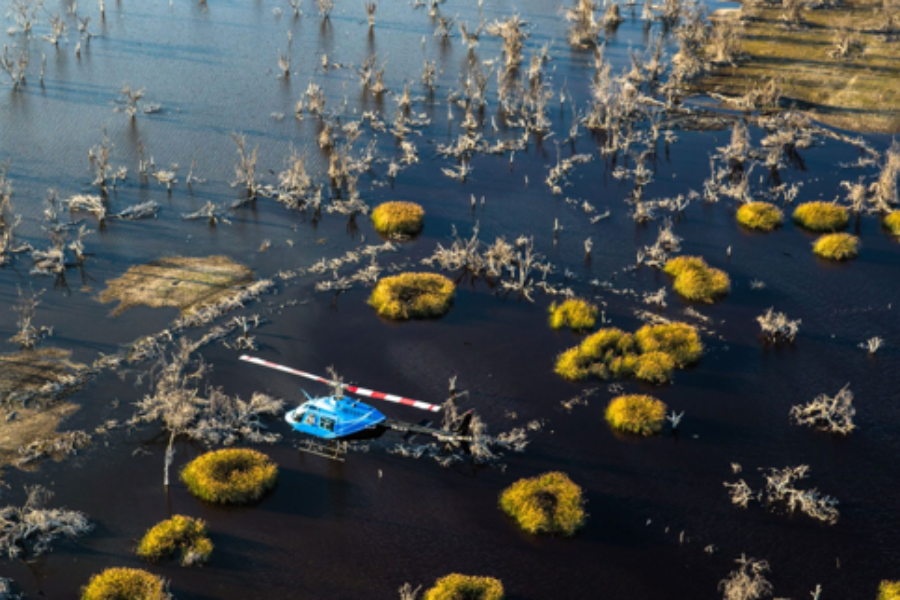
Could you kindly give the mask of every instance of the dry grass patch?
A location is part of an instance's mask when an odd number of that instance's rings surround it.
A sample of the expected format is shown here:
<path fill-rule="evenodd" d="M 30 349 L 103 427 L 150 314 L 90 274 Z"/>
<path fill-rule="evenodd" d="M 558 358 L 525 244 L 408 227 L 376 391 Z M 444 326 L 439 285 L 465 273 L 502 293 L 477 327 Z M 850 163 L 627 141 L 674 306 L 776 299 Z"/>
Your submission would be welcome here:
<path fill-rule="evenodd" d="M 181 471 L 181 479 L 193 495 L 208 502 L 226 504 L 245 504 L 257 501 L 275 485 L 278 472 L 277 467 L 266 454 L 250 449 L 223 449 L 203 454 L 191 462 Z"/>
<path fill-rule="evenodd" d="M 793 213 L 793 221 L 807 230 L 818 232 L 832 232 L 846 227 L 849 221 L 848 211 L 844 207 L 828 202 L 817 201 L 800 204 Z"/>
<path fill-rule="evenodd" d="M 570 536 L 583 526 L 586 517 L 581 488 L 563 472 L 550 472 L 536 477 L 519 480 L 504 491 L 500 498 L 500 506 L 503 511 L 515 520 L 524 531 L 533 534 L 546 533 Z"/>
<path fill-rule="evenodd" d="M 682 256 L 671 259 L 667 262 L 664 269 L 666 273 L 676 277 L 673 286 L 674 290 L 688 300 L 710 303 L 719 298 L 728 294 L 730 290 L 730 280 L 726 272 L 708 266 L 703 258 L 694 256 Z"/>
<path fill-rule="evenodd" d="M 504 591 L 501 581 L 495 578 L 463 575 L 459 574 L 450 574 L 436 581 L 435 585 L 425 592 L 423 600 L 502 600 L 504 596 Z"/>
<path fill-rule="evenodd" d="M 767 202 L 757 201 L 743 204 L 738 210 L 736 214 L 737 221 L 742 225 L 750 229 L 761 231 L 771 231 L 783 224 L 783 213 L 776 205 Z"/>
<path fill-rule="evenodd" d="M 782 6 L 756 9 L 752 19 L 748 21 L 740 40 L 740 50 L 749 56 L 734 66 L 722 66 L 698 83 L 702 89 L 738 96 L 762 87 L 771 79 L 777 79 L 786 102 L 794 101 L 814 118 L 838 127 L 859 131 L 900 132 L 900 44 L 896 39 L 890 40 L 880 31 L 887 22 L 880 0 L 849 0 L 840 9 L 802 10 L 803 25 L 794 31 L 781 25 Z M 836 38 L 842 27 L 861 43 L 861 51 L 843 59 L 833 56 Z"/>
<path fill-rule="evenodd" d="M 421 205 L 412 202 L 400 201 L 394 201 L 381 204 L 373 210 L 371 217 L 374 228 L 380 233 L 384 235 L 399 234 L 412 235 L 421 231 L 423 224 L 424 210 Z"/>
<path fill-rule="evenodd" d="M 813 245 L 813 252 L 819 256 L 830 260 L 841 261 L 848 260 L 854 258 L 858 255 L 858 250 L 859 242 L 857 237 L 846 233 L 836 233 L 821 236 Z"/>
<path fill-rule="evenodd" d="M 606 420 L 613 429 L 623 432 L 647 436 L 660 432 L 666 415 L 667 407 L 663 402 L 649 395 L 624 395 L 613 399 L 608 406 L 605 413 Z"/>
<path fill-rule="evenodd" d="M 201 306 L 212 304 L 234 292 L 237 287 L 253 281 L 253 272 L 247 267 L 239 264 L 222 255 L 202 258 L 171 257 L 132 267 L 120 278 L 109 280 L 106 289 L 101 292 L 99 298 L 104 304 L 118 299 L 119 303 L 113 311 L 113 315 L 117 315 L 130 308 L 141 305 L 153 307 L 177 307 L 185 314 Z"/>
<path fill-rule="evenodd" d="M 549 310 L 550 314 L 549 320 L 550 326 L 554 329 L 559 329 L 566 327 L 576 331 L 581 331 L 591 329 L 595 325 L 598 312 L 597 306 L 582 299 L 569 299 L 560 304 L 552 303 Z"/>
<path fill-rule="evenodd" d="M 367 302 L 375 308 L 379 315 L 396 320 L 407 320 L 413 318 L 432 318 L 441 316 L 450 310 L 455 291 L 455 284 L 448 278 L 442 275 L 433 273 L 403 273 L 399 275 L 384 278 L 379 281 Z"/>
<path fill-rule="evenodd" d="M 213 545 L 208 536 L 207 525 L 203 520 L 181 515 L 176 515 L 170 519 L 160 522 L 149 530 L 141 540 L 136 552 L 139 557 L 145 560 L 153 562 L 170 557 L 175 551 L 180 551 L 180 560 L 182 567 L 207 562 L 213 550 Z"/>
<path fill-rule="evenodd" d="M 81 600 L 168 600 L 170 597 L 166 590 L 166 584 L 163 579 L 144 570 L 120 567 L 107 569 L 91 578 L 87 586 L 82 589 Z"/>

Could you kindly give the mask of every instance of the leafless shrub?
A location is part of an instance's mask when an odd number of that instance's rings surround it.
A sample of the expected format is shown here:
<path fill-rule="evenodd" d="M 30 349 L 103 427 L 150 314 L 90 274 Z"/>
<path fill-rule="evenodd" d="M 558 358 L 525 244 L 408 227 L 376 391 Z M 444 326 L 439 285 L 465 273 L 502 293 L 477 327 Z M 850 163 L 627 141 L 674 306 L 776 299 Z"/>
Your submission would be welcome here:
<path fill-rule="evenodd" d="M 708 70 L 709 64 L 705 49 L 710 36 L 710 26 L 705 17 L 705 10 L 700 6 L 686 12 L 682 23 L 675 31 L 679 49 L 672 59 L 672 67 L 671 80 L 675 88 L 694 78 Z"/>
<path fill-rule="evenodd" d="M 848 384 L 832 397 L 825 394 L 820 394 L 811 402 L 805 405 L 796 405 L 792 407 L 789 414 L 793 422 L 799 425 L 806 425 L 834 433 L 849 434 L 855 427 L 853 420 L 856 411 L 853 405 L 853 394 Z"/>
<path fill-rule="evenodd" d="M 333 0 L 316 0 L 319 11 L 323 21 L 329 19 L 330 14 L 333 10 L 335 5 Z"/>
<path fill-rule="evenodd" d="M 103 139 L 101 143 L 90 148 L 88 152 L 88 156 L 90 164 L 94 177 L 92 185 L 99 187 L 104 195 L 108 192 L 109 187 L 115 188 L 117 181 L 124 180 L 127 176 L 127 168 L 123 166 L 117 168 L 110 165 L 110 159 L 114 146 L 110 141 L 104 130 Z"/>
<path fill-rule="evenodd" d="M 16 25 L 16 29 L 21 32 L 27 34 L 31 32 L 33 23 L 43 6 L 43 0 L 13 0 L 7 12 L 7 17 L 12 16 Z"/>
<path fill-rule="evenodd" d="M 781 470 L 772 468 L 766 476 L 766 501 L 770 504 L 777 503 L 785 505 L 790 514 L 798 510 L 808 515 L 831 525 L 836 523 L 840 514 L 837 508 L 838 501 L 833 497 L 820 494 L 817 489 L 802 490 L 795 488 L 794 483 L 807 477 L 809 470 L 808 465 L 801 465 L 796 467 L 787 467 Z"/>
<path fill-rule="evenodd" d="M 57 13 L 50 15 L 49 22 L 51 30 L 49 34 L 42 36 L 44 40 L 48 41 L 55 46 L 58 46 L 59 40 L 66 37 L 67 30 L 67 26 L 59 13 Z"/>
<path fill-rule="evenodd" d="M 753 491 L 745 481 L 742 479 L 735 483 L 724 482 L 724 486 L 729 489 L 732 503 L 743 508 L 747 508 L 750 502 L 759 499 L 759 495 Z"/>
<path fill-rule="evenodd" d="M 373 29 L 375 25 L 375 13 L 377 9 L 377 2 L 365 2 L 365 8 L 367 16 L 369 29 Z"/>
<path fill-rule="evenodd" d="M 280 49 L 278 52 L 278 62 L 279 70 L 281 71 L 282 77 L 286 79 L 290 77 L 290 73 L 291 59 L 289 51 L 283 53 Z"/>
<path fill-rule="evenodd" d="M 437 76 L 436 62 L 425 60 L 424 62 L 421 80 L 423 85 L 433 92 L 435 88 Z"/>
<path fill-rule="evenodd" d="M 463 42 L 468 48 L 471 53 L 479 44 L 480 35 L 486 25 L 482 21 L 474 31 L 470 31 L 468 23 L 458 22 L 458 26 Z"/>
<path fill-rule="evenodd" d="M 862 348 L 867 350 L 870 355 L 874 355 L 884 344 L 884 340 L 877 336 L 876 336 L 869 339 L 865 342 L 858 345 Z"/>
<path fill-rule="evenodd" d="M 666 218 L 660 226 L 658 232 L 656 241 L 651 246 L 645 246 L 642 250 L 638 251 L 637 260 L 637 264 L 645 264 L 652 267 L 661 269 L 673 254 L 680 250 L 682 238 L 678 237 L 673 231 L 673 223 L 670 218 Z"/>
<path fill-rule="evenodd" d="M 525 29 L 527 24 L 517 15 L 513 15 L 502 20 L 496 20 L 485 27 L 488 34 L 502 39 L 503 43 L 504 66 L 507 70 L 516 68 L 522 62 L 522 52 L 524 45 L 524 41 L 529 36 Z"/>
<path fill-rule="evenodd" d="M 0 70 L 6 73 L 9 78 L 14 92 L 26 82 L 26 74 L 30 56 L 27 48 L 23 48 L 13 45 L 13 51 L 17 51 L 15 55 L 11 55 L 10 48 L 4 43 L 3 53 L 0 56 Z"/>
<path fill-rule="evenodd" d="M 756 600 L 764 597 L 772 593 L 772 586 L 766 579 L 764 575 L 770 568 L 766 561 L 747 557 L 743 555 L 735 561 L 740 565 L 737 570 L 733 571 L 719 584 L 719 588 L 723 593 L 723 600 Z"/>
<path fill-rule="evenodd" d="M 19 456 L 15 463 L 19 468 L 48 457 L 59 457 L 73 454 L 90 442 L 91 436 L 83 431 L 70 431 L 60 434 L 56 434 L 49 437 L 35 440 L 17 450 Z M 69 381 L 60 381 L 59 383 L 65 385 Z M 69 378 L 76 380 L 75 376 L 70 375 Z M 73 383 L 73 387 L 82 383 Z"/>
<path fill-rule="evenodd" d="M 200 220 L 204 219 L 208 221 L 211 226 L 215 226 L 221 221 L 226 224 L 230 224 L 230 221 L 227 217 L 227 215 L 223 209 L 217 206 L 212 201 L 208 201 L 205 205 L 195 212 L 181 215 L 183 220 Z"/>
<path fill-rule="evenodd" d="M 871 201 L 876 211 L 881 212 L 890 211 L 900 200 L 898 196 L 898 177 L 900 177 L 900 143 L 895 139 L 885 154 L 883 164 L 877 180 L 870 186 L 869 191 L 872 196 Z"/>
<path fill-rule="evenodd" d="M 868 189 L 864 182 L 864 178 L 861 177 L 857 182 L 841 181 L 840 186 L 848 191 L 846 198 L 851 212 L 858 216 L 867 211 L 869 202 Z"/>
<path fill-rule="evenodd" d="M 36 327 L 33 323 L 37 308 L 40 304 L 39 298 L 42 292 L 35 294 L 34 292 L 26 293 L 19 287 L 18 292 L 18 300 L 15 306 L 11 307 L 13 311 L 17 313 L 17 333 L 8 341 L 19 345 L 22 350 L 31 350 L 44 338 L 52 334 L 52 327 Z"/>
<path fill-rule="evenodd" d="M 774 342 L 786 341 L 793 342 L 802 320 L 790 320 L 785 313 L 777 313 L 770 307 L 765 314 L 757 317 L 758 322 L 764 335 L 769 341 Z"/>
<path fill-rule="evenodd" d="M 399 588 L 400 600 L 417 600 L 420 591 L 422 586 L 421 585 L 414 588 L 408 583 L 404 583 L 404 585 Z"/>
<path fill-rule="evenodd" d="M 159 210 L 159 204 L 152 200 L 132 206 L 126 208 L 120 212 L 108 215 L 109 219 L 132 220 L 137 220 L 151 218 L 156 218 Z"/>
<path fill-rule="evenodd" d="M 0 510 L 0 552 L 12 559 L 39 556 L 49 551 L 54 540 L 60 537 L 76 538 L 91 531 L 92 526 L 84 513 L 59 509 L 44 509 L 44 505 L 54 494 L 41 486 L 26 487 L 27 499 L 21 507 L 8 506 Z"/>
<path fill-rule="evenodd" d="M 260 186 L 256 177 L 256 167 L 258 156 L 258 144 L 252 151 L 248 153 L 246 147 L 246 137 L 242 134 L 233 133 L 232 137 L 237 146 L 237 151 L 239 155 L 239 160 L 235 166 L 236 179 L 231 183 L 231 187 L 243 187 L 246 191 L 248 200 L 256 198 Z"/>
<path fill-rule="evenodd" d="M 743 22 L 735 18 L 720 18 L 713 21 L 709 41 L 713 62 L 733 65 L 741 54 L 741 38 L 743 27 Z"/>
<path fill-rule="evenodd" d="M 66 199 L 65 203 L 68 207 L 70 211 L 79 211 L 88 212 L 94 215 L 98 220 L 101 225 L 105 222 L 106 216 L 106 207 L 104 199 L 97 195 L 79 194 Z"/>
<path fill-rule="evenodd" d="M 125 112 L 133 122 L 136 115 L 139 110 L 145 94 L 144 88 L 134 89 L 126 82 L 119 92 L 119 97 L 114 101 L 115 105 L 115 112 Z"/>
<path fill-rule="evenodd" d="M 576 48 L 582 49 L 596 46 L 601 32 L 601 25 L 596 18 L 597 3 L 593 0 L 577 0 L 575 6 L 565 10 L 565 17 L 572 25 L 567 34 L 570 45 Z M 610 16 L 610 12 L 615 6 L 615 11 L 618 16 L 618 5 L 614 3 L 607 9 L 607 15 L 604 19 L 604 25 Z M 618 22 L 608 24 L 614 27 Z"/>

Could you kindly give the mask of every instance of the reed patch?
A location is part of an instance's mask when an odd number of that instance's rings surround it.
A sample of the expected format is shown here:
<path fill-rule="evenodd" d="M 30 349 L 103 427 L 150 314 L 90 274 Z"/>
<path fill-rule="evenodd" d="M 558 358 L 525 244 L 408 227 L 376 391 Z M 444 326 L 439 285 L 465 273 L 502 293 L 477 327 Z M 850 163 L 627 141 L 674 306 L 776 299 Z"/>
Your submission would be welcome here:
<path fill-rule="evenodd" d="M 420 204 L 404 201 L 392 201 L 381 204 L 374 209 L 371 216 L 373 225 L 377 232 L 386 235 L 400 234 L 407 235 L 412 235 L 420 232 L 423 226 L 424 210 Z"/>
<path fill-rule="evenodd" d="M 519 480 L 504 491 L 500 498 L 501 510 L 514 519 L 521 529 L 532 534 L 559 534 L 565 536 L 570 536 L 583 526 L 586 516 L 584 509 L 584 501 L 581 488 L 563 472 L 550 472 L 536 477 Z"/>
<path fill-rule="evenodd" d="M 772 203 L 759 201 L 744 203 L 738 210 L 736 214 L 736 219 L 740 225 L 755 230 L 769 232 L 779 227 L 783 224 L 784 216 L 782 211 Z"/>
<path fill-rule="evenodd" d="M 694 256 L 681 256 L 669 260 L 664 267 L 665 272 L 675 277 L 673 287 L 676 292 L 688 300 L 710 303 L 728 294 L 730 290 L 730 278 L 723 270 L 709 267 L 703 258 Z"/>
<path fill-rule="evenodd" d="M 91 578 L 87 586 L 82 589 L 81 600 L 168 600 L 170 597 L 166 590 L 166 583 L 163 579 L 144 570 L 131 568 L 118 567 L 107 569 Z"/>
<path fill-rule="evenodd" d="M 833 232 L 846 227 L 849 221 L 848 212 L 844 207 L 832 203 L 821 201 L 802 203 L 794 210 L 793 219 L 795 223 L 808 230 L 816 232 Z"/>
<path fill-rule="evenodd" d="M 621 432 L 646 436 L 659 433 L 665 420 L 667 408 L 665 403 L 649 395 L 622 395 L 613 399 L 607 407 L 605 414 L 605 419 L 612 428 Z"/>
<path fill-rule="evenodd" d="M 207 525 L 203 520 L 182 515 L 176 515 L 170 519 L 161 522 L 148 530 L 139 543 L 136 553 L 141 559 L 153 562 L 168 558 L 176 552 L 180 552 L 180 562 L 183 567 L 207 562 L 213 551 L 213 545 L 208 536 Z"/>
<path fill-rule="evenodd" d="M 406 320 L 416 318 L 434 318 L 444 315 L 451 307 L 455 291 L 455 284 L 448 278 L 442 275 L 433 273 L 403 273 L 399 275 L 380 279 L 367 302 L 382 316 L 396 320 Z"/>
<path fill-rule="evenodd" d="M 225 504 L 248 504 L 259 500 L 263 495 L 274 487 L 277 479 L 278 469 L 274 462 L 265 454 L 251 449 L 222 449 L 204 454 L 195 459 L 182 470 L 181 479 L 193 495 L 207 502 Z"/>
<path fill-rule="evenodd" d="M 823 258 L 836 261 L 844 261 L 854 258 L 858 255 L 859 241 L 857 237 L 846 233 L 834 233 L 821 236 L 813 245 L 813 252 L 817 255 Z"/>
<path fill-rule="evenodd" d="M 501 581 L 495 578 L 479 576 L 471 576 L 453 573 L 437 580 L 434 586 L 425 592 L 423 600 L 502 600 L 504 596 L 504 591 Z"/>
<path fill-rule="evenodd" d="M 566 300 L 560 304 L 552 303 L 549 310 L 550 315 L 549 320 L 550 326 L 555 329 L 569 328 L 576 331 L 582 331 L 592 329 L 595 325 L 598 312 L 597 306 L 583 299 L 574 298 Z"/>

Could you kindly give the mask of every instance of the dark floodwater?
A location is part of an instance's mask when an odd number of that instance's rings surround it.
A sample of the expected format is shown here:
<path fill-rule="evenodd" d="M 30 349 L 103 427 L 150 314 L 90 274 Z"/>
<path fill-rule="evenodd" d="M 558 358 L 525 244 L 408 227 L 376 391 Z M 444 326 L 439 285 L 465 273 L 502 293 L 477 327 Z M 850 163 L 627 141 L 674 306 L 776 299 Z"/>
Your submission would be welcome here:
<path fill-rule="evenodd" d="M 537 419 L 545 422 L 524 454 L 507 456 L 505 472 L 391 457 L 387 437 L 341 465 L 297 453 L 286 426 L 275 424 L 287 440 L 267 450 L 282 467 L 277 490 L 255 508 L 217 508 L 199 504 L 178 484 L 166 495 L 161 484 L 163 449 L 155 428 L 113 433 L 70 461 L 43 465 L 37 473 L 7 472 L 5 501 L 19 501 L 23 484 L 41 482 L 57 492 L 53 502 L 89 513 L 97 531 L 32 563 L 0 562 L 0 575 L 13 577 L 30 596 L 72 599 L 91 574 L 113 565 L 139 565 L 131 551 L 144 530 L 174 512 L 208 520 L 217 549 L 209 567 L 185 570 L 170 563 L 148 567 L 169 579 L 177 598 L 393 598 L 403 582 L 426 585 L 450 571 L 501 577 L 511 599 L 710 599 L 740 553 L 769 560 L 776 596 L 800 599 L 821 583 L 825 598 L 873 598 L 880 579 L 898 578 L 900 511 L 895 458 L 898 454 L 898 246 L 871 216 L 860 220 L 861 255 L 849 264 L 827 265 L 810 254 L 811 237 L 790 225 L 768 236 L 746 233 L 734 224 L 732 203 L 693 204 L 674 226 L 687 254 L 700 254 L 730 274 L 734 289 L 725 301 L 698 309 L 713 320 L 703 362 L 660 389 L 625 381 L 624 389 L 651 392 L 685 415 L 680 438 L 629 439 L 610 433 L 601 416 L 610 394 L 603 383 L 569 384 L 552 375 L 553 357 L 579 339 L 546 327 L 547 296 L 532 303 L 494 294 L 483 282 L 461 286 L 452 312 L 438 321 L 390 324 L 373 316 L 362 288 L 335 297 L 314 292 L 312 276 L 279 285 L 279 293 L 247 307 L 268 319 L 257 334 L 262 356 L 319 373 L 333 363 L 351 381 L 424 399 L 441 399 L 453 373 L 494 432 Z M 36 321 L 56 327 L 51 343 L 73 350 L 76 359 L 88 361 L 169 324 L 175 311 L 135 309 L 113 319 L 94 298 L 104 282 L 134 264 L 164 255 L 224 253 L 269 277 L 282 268 L 302 267 L 378 239 L 364 218 L 351 233 L 344 217 L 326 215 L 317 225 L 266 200 L 231 213 L 232 224 L 215 227 L 179 219 L 207 202 L 230 203 L 236 129 L 260 146 L 261 172 L 280 170 L 290 144 L 306 152 L 319 179 L 328 162 L 315 144 L 316 122 L 293 119 L 293 105 L 311 80 L 326 88 L 330 108 L 348 99 L 347 115 L 379 107 L 391 118 L 395 103 L 364 95 L 350 69 L 320 71 L 320 56 L 355 65 L 371 51 L 388 60 L 386 82 L 396 92 L 409 80 L 416 94 L 422 58 L 437 60 L 443 73 L 437 95 L 414 106 L 434 121 L 416 139 L 422 162 L 402 172 L 392 187 L 383 185 L 386 162 L 360 180 L 364 198 L 371 206 L 387 199 L 416 199 L 428 212 L 424 234 L 381 262 L 416 262 L 457 229 L 466 235 L 478 221 L 484 240 L 533 234 L 536 248 L 578 276 L 570 284 L 579 294 L 596 296 L 615 326 L 636 328 L 635 300 L 590 288 L 589 280 L 612 278 L 616 287 L 652 292 L 669 282 L 654 270 L 622 271 L 656 235 L 657 224 L 635 225 L 626 212 L 630 184 L 614 179 L 591 136 L 580 137 L 573 151 L 595 154 L 594 162 L 576 168 L 564 196 L 588 200 L 611 217 L 596 224 L 542 184 L 557 152 L 553 137 L 515 157 L 478 156 L 464 186 L 440 175 L 436 144 L 456 139 L 462 112 L 448 125 L 445 97 L 468 57 L 457 35 L 448 45 L 435 39 L 427 11 L 402 3 L 380 3 L 374 33 L 368 35 L 362 3 L 339 2 L 330 22 L 321 26 L 312 2 L 295 21 L 286 2 L 215 2 L 204 10 L 192 3 L 109 2 L 105 25 L 93 5 L 78 8 L 98 34 L 76 59 L 74 25 L 60 50 L 33 38 L 28 86 L 19 93 L 0 92 L 0 158 L 9 157 L 15 209 L 25 217 L 21 235 L 37 246 L 47 245 L 40 221 L 46 189 L 55 186 L 62 197 L 89 190 L 87 148 L 101 140 L 104 127 L 115 146 L 113 162 L 136 170 L 138 144 L 161 165 L 179 163 L 182 182 L 193 158 L 208 183 L 172 191 L 131 178 L 110 198 L 113 210 L 152 198 L 164 206 L 157 221 L 115 222 L 85 240 L 92 256 L 82 274 L 70 272 L 66 287 L 29 277 L 27 258 L 0 272 L 0 297 L 10 306 L 18 286 L 47 288 Z M 585 489 L 590 518 L 574 539 L 533 538 L 522 534 L 497 510 L 497 496 L 511 481 L 550 470 L 563 470 Z M 721 482 L 734 480 L 731 462 L 741 463 L 748 483 L 759 485 L 758 468 L 811 465 L 810 485 L 841 500 L 838 525 L 732 506 Z M 591 54 L 569 49 L 557 4 L 530 1 L 485 3 L 487 20 L 518 10 L 533 27 L 526 54 L 550 43 L 547 76 L 584 107 Z M 679 140 L 657 163 L 645 199 L 701 190 L 711 152 L 727 143 L 730 132 L 678 133 Z M 837 169 L 860 155 L 848 145 L 832 143 L 801 152 L 806 166 L 782 172 L 784 180 L 803 183 L 799 200 L 833 199 L 840 181 L 871 173 Z M 789 407 L 849 383 L 856 396 L 858 430 L 844 440 L 789 424 Z M 261 389 L 297 401 L 300 381 L 239 364 L 236 354 L 216 344 L 202 351 L 215 370 L 210 383 L 244 396 Z M 121 418 L 146 389 L 107 374 L 73 398 L 84 407 L 66 426 L 90 429 L 109 417 Z M 771 305 L 804 322 L 795 345 L 777 348 L 760 344 L 755 317 Z M 608 40 L 607 53 L 618 69 L 659 30 L 630 19 Z M 162 114 L 139 117 L 133 126 L 110 106 L 123 82 L 146 88 L 148 100 L 163 104 Z M 287 31 L 293 31 L 291 79 L 275 78 L 278 49 L 287 50 Z M 449 0 L 441 12 L 476 23 L 476 3 Z M 565 137 L 572 120 L 570 101 L 551 111 L 558 140 Z M 587 405 L 566 413 L 559 403 L 592 386 L 600 389 Z M 475 54 L 484 61 L 498 56 L 499 44 L 485 35 Z M 877 334 L 888 343 L 874 358 L 856 345 Z M 397 155 L 391 136 L 375 137 L 380 157 Z M 0 310 L 0 338 L 13 334 L 13 312 Z M 203 449 L 181 444 L 175 459 L 177 468 Z M 678 318 L 686 306 L 671 294 L 664 314 Z M 387 407 L 392 417 L 419 420 L 414 410 Z M 590 235 L 595 244 L 592 261 L 584 262 L 582 241 Z M 44 87 L 36 76 L 41 53 L 48 55 Z M 470 211 L 470 194 L 486 197 L 486 207 Z M 890 140 L 870 135 L 871 143 L 883 150 Z M 565 228 L 554 246 L 553 219 Z M 765 280 L 765 290 L 750 290 L 752 279 Z M 68 3 L 48 2 L 48 11 L 64 10 Z M 131 456 L 141 446 L 153 455 Z M 256 251 L 265 238 L 274 248 Z"/>

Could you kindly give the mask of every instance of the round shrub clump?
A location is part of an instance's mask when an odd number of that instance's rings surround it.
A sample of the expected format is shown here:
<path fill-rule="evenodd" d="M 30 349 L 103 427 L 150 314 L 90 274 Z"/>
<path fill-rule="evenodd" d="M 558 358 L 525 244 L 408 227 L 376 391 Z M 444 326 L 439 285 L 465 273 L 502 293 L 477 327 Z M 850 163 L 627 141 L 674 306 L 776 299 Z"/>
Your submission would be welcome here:
<path fill-rule="evenodd" d="M 612 399 L 606 410 L 605 417 L 610 426 L 619 431 L 642 435 L 650 435 L 660 432 L 665 419 L 667 408 L 663 402 L 649 395 L 625 395 Z"/>
<path fill-rule="evenodd" d="M 274 487 L 277 478 L 278 468 L 266 454 L 250 449 L 222 449 L 204 454 L 190 462 L 181 472 L 181 479 L 193 495 L 208 502 L 227 504 L 245 504 L 259 500 L 265 493 Z"/>
<path fill-rule="evenodd" d="M 884 226 L 895 236 L 900 237 L 900 210 L 894 210 L 886 216 L 883 222 Z"/>
<path fill-rule="evenodd" d="M 425 593 L 423 600 L 502 600 L 504 596 L 504 591 L 501 581 L 495 578 L 463 575 L 459 574 L 450 574 L 436 581 L 435 585 Z"/>
<path fill-rule="evenodd" d="M 896 581 L 882 580 L 879 586 L 877 600 L 900 600 L 900 581 Z"/>
<path fill-rule="evenodd" d="M 569 299 L 558 305 L 552 302 L 549 310 L 550 314 L 549 320 L 550 326 L 554 329 L 560 329 L 564 327 L 568 327 L 573 330 L 580 331 L 591 329 L 595 325 L 598 312 L 597 306 L 582 299 Z"/>
<path fill-rule="evenodd" d="M 676 292 L 688 300 L 711 303 L 716 299 L 727 294 L 730 289 L 730 279 L 724 271 L 709 267 L 701 257 L 684 256 L 672 259 L 667 262 L 664 271 L 676 278 L 673 285 Z"/>
<path fill-rule="evenodd" d="M 423 224 L 424 210 L 421 205 L 412 202 L 400 201 L 394 201 L 381 204 L 374 209 L 371 216 L 374 227 L 378 232 L 385 235 L 398 234 L 412 235 L 421 231 Z"/>
<path fill-rule="evenodd" d="M 375 308 L 379 315 L 396 320 L 405 320 L 413 318 L 429 318 L 438 317 L 449 311 L 455 292 L 455 284 L 448 278 L 442 275 L 433 273 L 403 273 L 396 276 L 386 277 L 380 280 L 369 298 L 368 303 Z"/>
<path fill-rule="evenodd" d="M 180 560 L 183 567 L 208 561 L 214 546 L 208 537 L 207 526 L 203 520 L 181 515 L 177 515 L 169 519 L 161 522 L 150 529 L 141 540 L 137 549 L 137 553 L 140 558 L 153 562 L 170 557 L 176 550 L 180 550 L 181 555 Z"/>
<path fill-rule="evenodd" d="M 81 600 L 165 600 L 169 597 L 165 589 L 166 585 L 163 579 L 144 570 L 120 567 L 107 569 L 91 578 L 87 586 L 82 589 Z"/>
<path fill-rule="evenodd" d="M 827 259 L 839 261 L 847 260 L 857 256 L 859 242 L 857 237 L 846 233 L 835 233 L 821 236 L 813 245 L 813 252 L 817 255 Z"/>
<path fill-rule="evenodd" d="M 797 207 L 793 214 L 793 221 L 808 230 L 819 232 L 829 232 L 841 229 L 847 226 L 849 219 L 847 211 L 844 207 L 832 203 L 821 201 L 803 203 Z"/>
<path fill-rule="evenodd" d="M 546 533 L 572 536 L 585 522 L 584 502 L 581 488 L 562 472 L 551 472 L 532 478 L 520 479 L 501 493 L 500 502 L 501 509 L 516 521 L 523 530 L 531 534 Z"/>
<path fill-rule="evenodd" d="M 650 325 L 644 325 L 634 335 L 638 347 L 641 353 L 664 352 L 672 358 L 676 367 L 683 368 L 697 362 L 701 357 L 704 349 L 696 328 L 686 323 L 678 322 L 673 322 L 664 324 Z"/>
<path fill-rule="evenodd" d="M 766 231 L 771 231 L 783 224 L 783 213 L 778 207 L 771 203 L 759 201 L 743 204 L 738 210 L 736 216 L 737 221 L 742 225 L 753 230 Z"/>
<path fill-rule="evenodd" d="M 640 380 L 652 383 L 661 384 L 670 380 L 675 366 L 675 361 L 669 354 L 664 352 L 654 351 L 638 356 L 634 365 L 633 372 L 635 377 Z"/>

